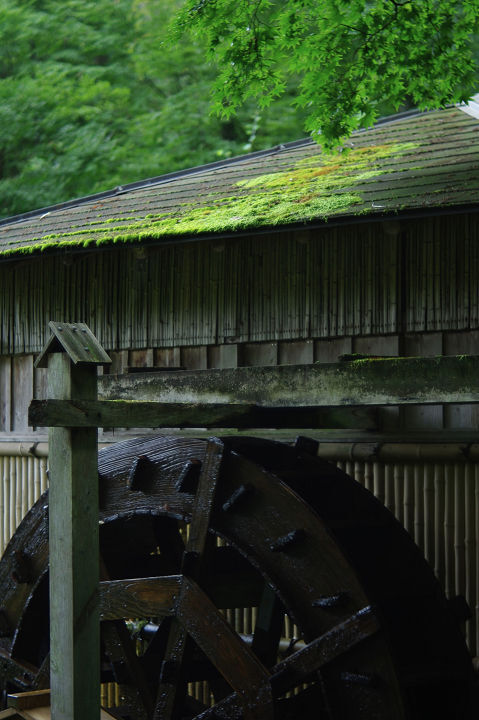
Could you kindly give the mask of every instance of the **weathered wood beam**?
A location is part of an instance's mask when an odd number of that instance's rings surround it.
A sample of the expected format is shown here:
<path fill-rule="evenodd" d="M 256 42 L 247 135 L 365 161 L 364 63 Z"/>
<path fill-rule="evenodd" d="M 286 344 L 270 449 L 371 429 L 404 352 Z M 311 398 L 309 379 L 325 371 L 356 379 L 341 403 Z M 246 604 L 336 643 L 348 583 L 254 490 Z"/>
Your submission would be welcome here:
<path fill-rule="evenodd" d="M 93 427 L 51 427 L 49 434 L 50 457 L 49 522 L 50 571 L 50 670 L 53 720 L 98 720 L 100 716 L 100 643 L 98 597 L 99 563 L 97 430 Z M 94 402 L 97 394 L 97 373 L 95 364 L 74 366 L 67 354 L 57 352 L 48 355 L 48 380 L 49 396 L 67 402 L 74 398 L 80 398 L 87 402 Z"/>
<path fill-rule="evenodd" d="M 99 399 L 115 399 L 180 403 L 246 403 L 273 407 L 290 406 L 320 406 L 324 407 L 343 406 L 457 403 L 479 403 L 479 356 L 441 356 L 434 358 L 387 358 L 360 360 L 334 364 L 288 365 L 269 367 L 245 367 L 239 368 L 149 373 L 119 376 L 102 376 L 99 380 Z"/>
<path fill-rule="evenodd" d="M 310 407 L 265 407 L 249 404 L 209 404 L 140 402 L 126 401 L 93 401 L 33 400 L 29 409 L 29 423 L 34 426 L 67 427 L 141 427 L 152 428 L 157 427 L 206 428 L 283 428 L 342 427 L 368 429 L 373 429 L 376 425 L 373 411 L 365 409 Z"/>

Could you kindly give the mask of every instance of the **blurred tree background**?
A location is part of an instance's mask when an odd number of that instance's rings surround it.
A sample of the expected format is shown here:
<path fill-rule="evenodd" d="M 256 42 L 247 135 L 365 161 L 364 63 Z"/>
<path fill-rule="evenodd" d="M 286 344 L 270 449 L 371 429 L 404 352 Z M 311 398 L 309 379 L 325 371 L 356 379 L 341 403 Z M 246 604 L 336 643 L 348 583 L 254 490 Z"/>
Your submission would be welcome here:
<path fill-rule="evenodd" d="M 0 0 L 0 216 L 4 217 L 183 168 L 191 167 L 304 137 L 304 113 L 293 106 L 294 80 L 282 99 L 260 111 L 254 99 L 246 103 L 235 117 L 227 119 L 211 115 L 210 88 L 218 72 L 208 60 L 200 39 L 186 38 L 171 43 L 169 24 L 182 2 L 178 0 Z"/>
<path fill-rule="evenodd" d="M 383 97 L 381 87 L 391 88 L 393 73 L 383 77 L 375 64 L 372 75 L 379 90 L 373 104 L 365 91 L 359 96 L 354 64 L 347 57 L 347 29 L 335 34 L 333 23 L 320 24 L 312 36 L 307 23 L 287 10 L 296 1 L 243 0 L 0 0 L 0 218 L 184 168 L 191 167 L 298 139 L 314 128 L 311 119 L 315 98 L 323 96 L 323 131 L 329 122 L 331 138 L 354 128 L 361 119 L 358 108 L 373 109 L 364 116 L 365 125 L 376 117 L 415 104 L 413 96 L 402 104 L 396 102 L 402 91 L 398 80 L 395 99 Z M 370 6 L 393 7 L 408 15 L 409 27 L 417 28 L 416 5 L 405 0 L 339 3 L 331 0 L 318 5 L 316 0 L 303 0 L 296 6 L 317 19 L 319 5 L 354 14 L 355 23 Z M 378 33 L 367 25 L 358 30 L 367 43 L 352 49 L 354 58 L 374 55 L 371 37 L 382 43 Z M 262 4 L 271 22 L 259 24 L 252 44 L 248 16 Z M 308 38 L 315 38 L 323 26 L 327 31 L 320 57 Z M 438 43 L 458 45 L 457 36 L 448 32 L 447 17 Z M 479 0 L 463 0 L 463 5 L 473 17 Z M 293 65 L 298 52 L 306 64 L 306 87 L 302 64 Z M 172 33 L 172 19 L 178 15 L 179 34 Z M 211 113 L 213 88 L 216 93 L 217 115 Z M 389 32 L 401 52 L 401 35 Z M 267 86 L 269 67 L 278 83 Z M 448 0 L 419 0 L 417 8 L 424 2 L 447 4 Z M 423 95 L 429 79 L 419 73 Z M 366 14 L 369 23 L 378 23 L 377 16 Z M 388 63 L 385 49 L 377 62 Z M 433 50 L 431 64 L 435 67 L 437 52 Z M 274 36 L 273 20 L 281 32 Z M 264 72 L 265 96 L 261 99 Z M 416 67 L 424 61 L 419 53 Z M 345 24 L 334 16 L 339 28 Z M 356 105 L 347 102 L 354 96 Z M 350 77 L 344 69 L 352 68 Z M 465 69 L 471 74 L 471 63 Z"/>

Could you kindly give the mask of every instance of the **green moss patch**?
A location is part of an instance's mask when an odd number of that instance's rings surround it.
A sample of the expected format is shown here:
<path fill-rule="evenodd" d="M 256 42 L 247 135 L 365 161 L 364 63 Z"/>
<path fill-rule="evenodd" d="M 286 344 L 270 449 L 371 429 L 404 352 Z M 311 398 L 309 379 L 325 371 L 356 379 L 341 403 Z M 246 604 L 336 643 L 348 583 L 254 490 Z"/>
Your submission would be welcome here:
<path fill-rule="evenodd" d="M 208 175 L 205 181 L 205 195 L 198 194 L 172 211 L 161 210 L 162 194 L 170 191 L 172 185 L 158 188 L 158 213 L 149 212 L 144 217 L 132 216 L 118 218 L 106 217 L 84 225 L 72 227 L 68 232 L 45 235 L 31 240 L 28 245 L 19 246 L 16 241 L 2 251 L 3 255 L 38 252 L 54 248 L 83 247 L 115 243 L 128 243 L 171 236 L 223 233 L 235 230 L 322 220 L 341 214 L 353 214 L 363 202 L 359 187 L 393 170 L 385 160 L 411 152 L 417 145 L 406 142 L 363 147 L 325 157 L 319 153 L 297 161 L 289 167 L 275 172 L 242 179 L 225 185 L 224 193 L 219 193 L 217 186 L 209 193 L 207 189 Z M 150 188 L 149 200 L 151 209 L 152 196 Z M 131 196 L 138 200 L 138 193 Z"/>

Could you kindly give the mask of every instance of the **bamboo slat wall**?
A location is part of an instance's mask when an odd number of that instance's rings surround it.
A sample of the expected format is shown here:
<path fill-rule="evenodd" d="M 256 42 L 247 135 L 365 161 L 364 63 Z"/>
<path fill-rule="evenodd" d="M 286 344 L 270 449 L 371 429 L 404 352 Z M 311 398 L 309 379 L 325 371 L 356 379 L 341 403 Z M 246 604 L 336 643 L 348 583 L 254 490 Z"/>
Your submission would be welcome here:
<path fill-rule="evenodd" d="M 42 458 L 0 455 L 0 554 L 3 554 L 5 547 L 21 521 L 27 512 L 46 489 L 48 485 L 47 472 L 47 458 Z"/>
<path fill-rule="evenodd" d="M 307 231 L 146 248 L 124 247 L 71 255 L 47 256 L 0 264 L 0 356 L 38 352 L 44 343 L 49 319 L 80 320 L 87 322 L 104 346 L 110 350 L 209 345 L 236 342 L 268 341 L 479 328 L 479 232 L 476 220 L 466 215 L 409 221 L 366 224 Z"/>
<path fill-rule="evenodd" d="M 479 572 L 477 566 L 477 555 L 479 547 L 479 463 L 466 462 L 448 463 L 416 463 L 399 461 L 386 463 L 378 462 L 337 462 L 338 466 L 376 495 L 397 517 L 424 553 L 449 597 L 461 594 L 466 598 L 472 611 L 472 618 L 466 625 L 467 642 L 473 656 L 479 655 Z M 0 458 L 0 549 L 2 553 L 9 539 L 30 507 L 47 487 L 47 458 L 5 456 Z M 229 612 L 239 632 L 251 632 L 252 614 L 237 610 Z"/>
<path fill-rule="evenodd" d="M 360 482 L 388 507 L 411 535 L 424 554 L 449 597 L 464 595 L 472 612 L 472 619 L 466 623 L 466 637 L 472 656 L 479 655 L 479 575 L 477 567 L 477 556 L 479 548 L 479 464 L 466 462 L 456 463 L 404 463 L 338 462 L 338 466 Z"/>

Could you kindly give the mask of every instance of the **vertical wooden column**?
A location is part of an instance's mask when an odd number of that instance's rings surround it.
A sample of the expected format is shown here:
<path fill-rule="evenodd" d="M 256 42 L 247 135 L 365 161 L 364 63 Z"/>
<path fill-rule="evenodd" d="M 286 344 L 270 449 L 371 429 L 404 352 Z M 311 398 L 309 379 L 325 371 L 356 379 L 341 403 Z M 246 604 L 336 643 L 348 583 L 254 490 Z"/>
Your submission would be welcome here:
<path fill-rule="evenodd" d="M 53 720 L 100 720 L 100 667 L 98 585 L 99 579 L 98 486 L 97 453 L 97 428 L 49 428 L 50 478 L 49 507 L 50 575 L 50 664 Z M 48 355 L 48 398 L 93 400 L 97 398 L 97 365 L 74 365 L 66 352 L 54 352 Z"/>

